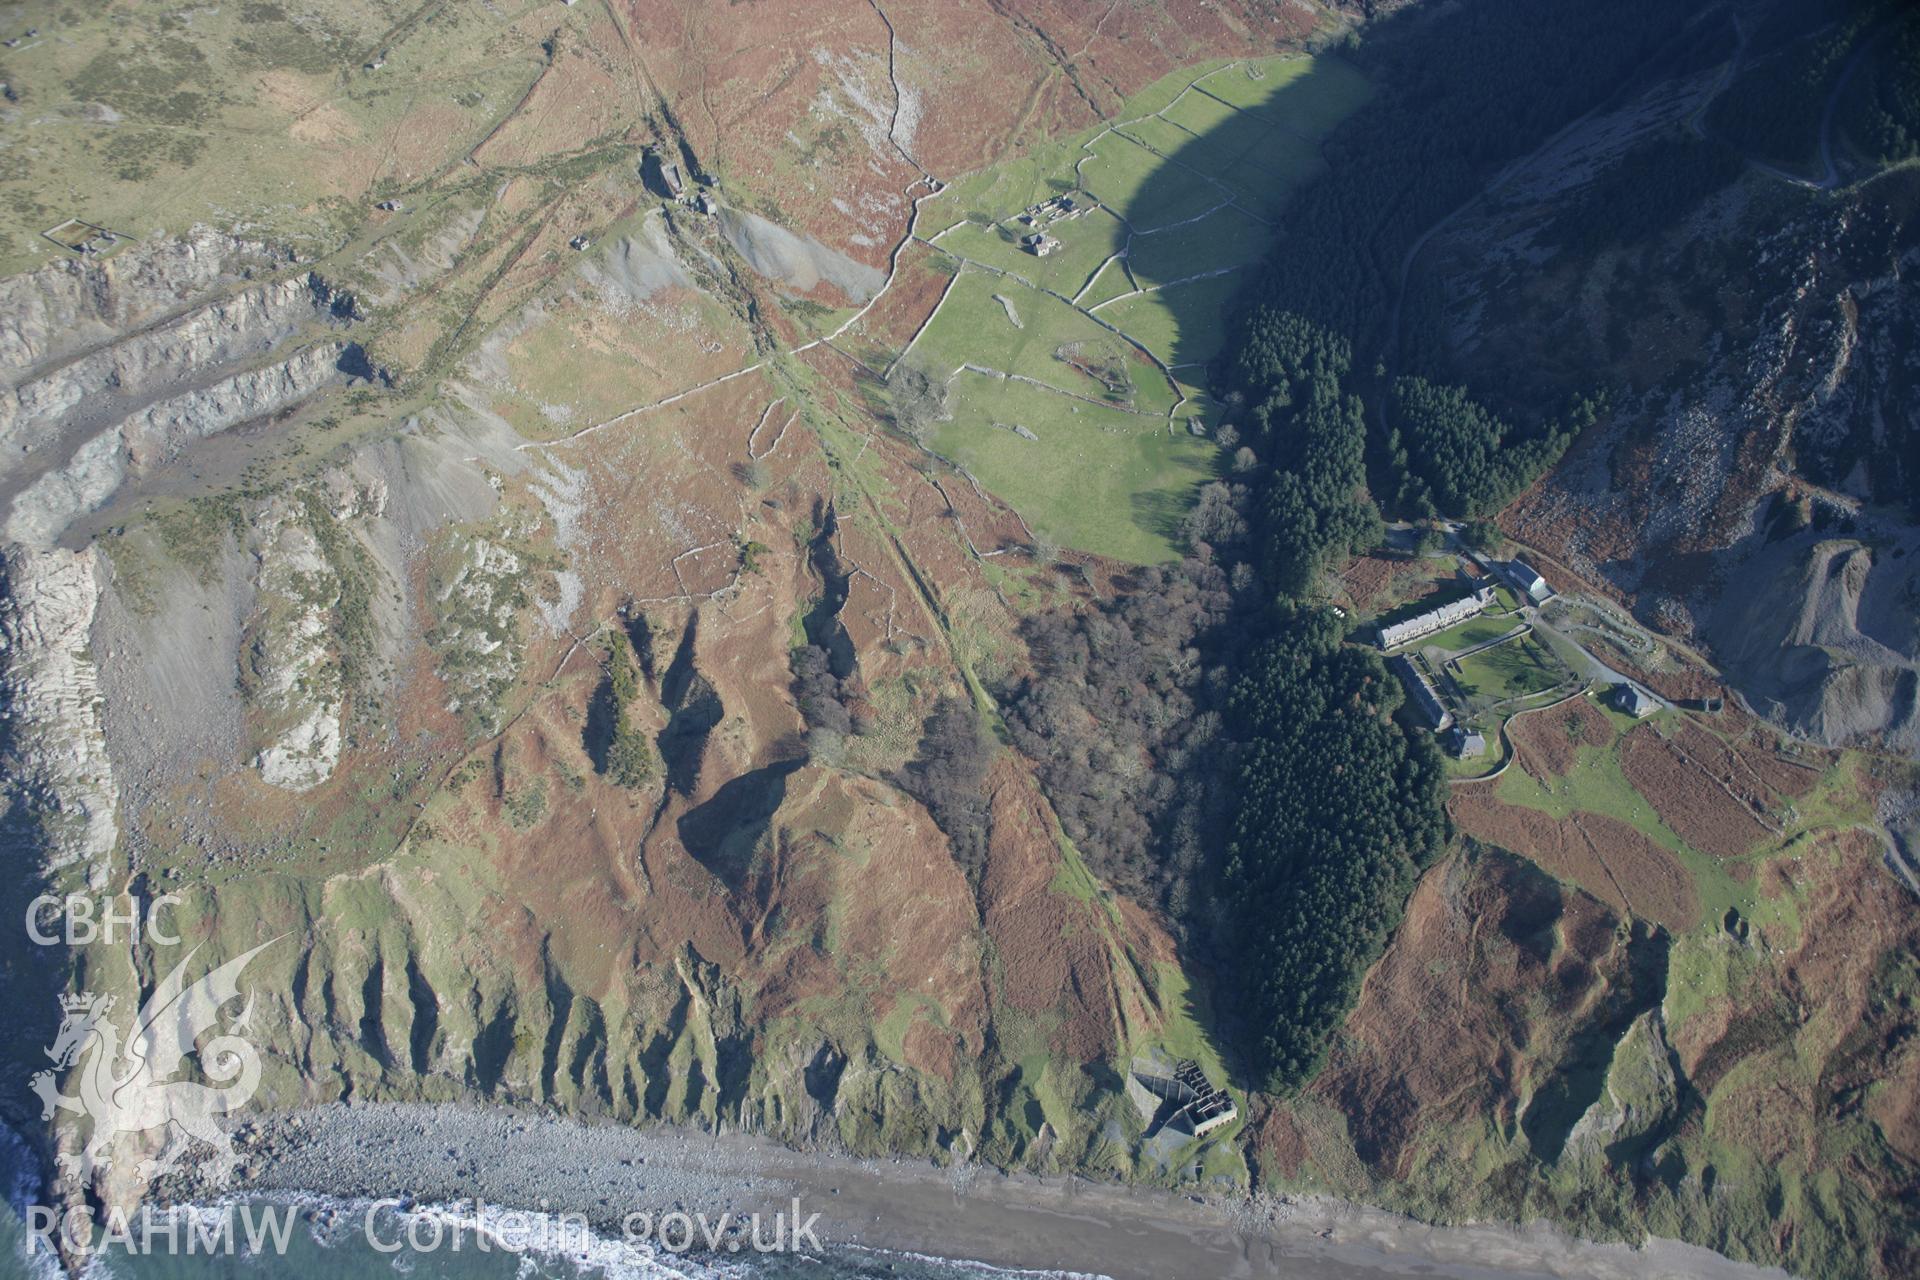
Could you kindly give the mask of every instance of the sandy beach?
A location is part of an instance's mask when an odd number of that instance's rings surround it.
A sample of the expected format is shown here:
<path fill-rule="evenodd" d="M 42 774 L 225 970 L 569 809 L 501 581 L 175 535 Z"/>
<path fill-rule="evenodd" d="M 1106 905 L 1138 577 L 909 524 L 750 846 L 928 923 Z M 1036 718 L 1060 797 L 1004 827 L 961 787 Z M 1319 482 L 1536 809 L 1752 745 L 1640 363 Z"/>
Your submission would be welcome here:
<path fill-rule="evenodd" d="M 1351 1202 L 1314 1197 L 1279 1200 L 1191 1196 L 1089 1181 L 940 1167 L 920 1160 L 866 1160 L 792 1149 L 749 1136 L 657 1126 L 641 1129 L 566 1120 L 537 1113 L 453 1106 L 377 1104 L 315 1108 L 258 1119 L 240 1140 L 246 1174 L 230 1191 L 310 1193 L 349 1199 L 410 1198 L 423 1203 L 483 1202 L 515 1208 L 584 1214 L 599 1232 L 618 1235 L 629 1214 L 790 1212 L 796 1198 L 827 1248 L 857 1246 L 980 1261 L 997 1266 L 1096 1273 L 1122 1280 L 1258 1277 L 1371 1280 L 1410 1275 L 1479 1278 L 1553 1277 L 1557 1280 L 1754 1280 L 1786 1274 L 1736 1263 L 1696 1247 L 1656 1239 L 1639 1248 L 1574 1240 L 1543 1226 L 1480 1225 L 1436 1227 Z M 174 1199 L 192 1198 L 208 1190 L 184 1184 L 167 1189 Z"/>

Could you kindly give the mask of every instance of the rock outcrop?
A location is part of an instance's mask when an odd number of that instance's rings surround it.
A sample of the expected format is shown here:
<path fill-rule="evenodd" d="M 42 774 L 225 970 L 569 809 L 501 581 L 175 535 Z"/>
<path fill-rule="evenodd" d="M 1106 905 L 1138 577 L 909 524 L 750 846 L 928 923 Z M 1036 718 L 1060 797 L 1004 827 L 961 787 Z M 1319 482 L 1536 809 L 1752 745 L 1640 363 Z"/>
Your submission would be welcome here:
<path fill-rule="evenodd" d="M 154 241 L 97 264 L 68 260 L 0 284 L 0 502 L 11 498 L 3 526 L 6 540 L 49 546 L 76 517 L 99 508 L 126 482 L 166 464 L 192 442 L 291 407 L 329 385 L 379 376 L 353 342 L 310 338 L 356 320 L 357 303 L 313 272 L 279 276 L 227 293 L 239 281 L 286 267 L 290 258 L 247 241 L 198 229 L 179 240 Z"/>
<path fill-rule="evenodd" d="M 330 778 L 339 760 L 348 687 L 340 648 L 341 614 L 349 580 L 358 566 L 336 563 L 336 557 L 353 557 L 346 543 L 352 536 L 350 522 L 382 515 L 387 491 L 380 481 L 362 484 L 341 471 L 324 477 L 319 492 L 308 497 L 281 496 L 271 500 L 252 525 L 255 553 L 254 612 L 247 624 L 240 661 L 248 702 L 263 726 L 264 744 L 254 758 L 254 765 L 267 783 L 290 791 L 307 791 Z"/>
<path fill-rule="evenodd" d="M 269 352 L 312 321 L 351 315 L 352 299 L 336 294 L 320 276 L 310 273 L 256 286 L 28 375 L 0 397 L 0 474 L 15 469 L 21 456 L 55 442 L 72 419 L 98 421 L 136 410 L 171 389 L 205 379 L 206 371 Z"/>
<path fill-rule="evenodd" d="M 524 657 L 525 639 L 517 619 L 532 600 L 526 588 L 530 569 L 521 555 L 499 542 L 480 537 L 457 538 L 459 560 L 433 595 L 440 621 L 426 637 L 438 656 L 437 668 L 450 693 L 448 710 L 463 713 L 490 731 L 497 727 L 500 702 L 518 675 Z"/>
<path fill-rule="evenodd" d="M 0 778 L 0 827 L 10 845 L 33 850 L 44 870 L 86 862 L 101 876 L 119 836 L 117 794 L 103 736 L 98 677 L 89 639 L 100 594 L 96 579 L 96 552 L 14 550 L 0 560 Z"/>
<path fill-rule="evenodd" d="M 101 263 L 65 259 L 29 274 L 0 281 L 0 378 L 18 381 L 49 361 L 61 359 L 167 316 L 224 283 L 260 272 L 281 270 L 292 262 L 291 254 L 198 225 L 181 237 L 149 240 Z"/>
<path fill-rule="evenodd" d="M 1503 177 L 1490 197 L 1441 228 L 1423 253 L 1410 296 L 1425 289 L 1456 377 L 1476 388 L 1515 387 L 1503 409 L 1519 414 L 1604 386 L 1613 403 L 1547 478 L 1502 517 L 1510 532 L 1629 603 L 1644 620 L 1705 648 L 1757 710 L 1782 726 L 1826 744 L 1915 744 L 1913 701 L 1920 649 L 1891 604 L 1912 588 L 1910 516 L 1920 498 L 1913 398 L 1920 358 L 1903 339 L 1919 324 L 1920 180 L 1900 169 L 1834 194 L 1804 192 L 1754 170 L 1617 242 L 1568 239 L 1555 230 L 1589 185 L 1648 141 L 1669 137 L 1690 99 L 1659 90 L 1577 130 Z"/>
<path fill-rule="evenodd" d="M 340 601 L 340 584 L 316 537 L 287 501 L 274 503 L 261 530 L 256 593 L 257 612 L 248 629 L 244 666 L 251 679 L 250 700 L 258 712 L 284 723 L 256 758 L 256 766 L 267 783 L 292 790 L 306 790 L 328 778 L 339 756 L 342 691 L 338 665 L 330 651 L 329 613 Z"/>
<path fill-rule="evenodd" d="M 303 349 L 285 361 L 241 373 L 154 404 L 85 441 L 65 464 L 44 473 L 15 499 L 4 529 L 7 540 L 42 546 L 51 544 L 76 517 L 100 508 L 131 477 L 146 474 L 174 459 L 189 444 L 246 422 L 289 409 L 326 386 L 346 383 L 362 359 L 358 348 L 348 343 L 323 343 Z"/>
<path fill-rule="evenodd" d="M 1920 620 L 1913 603 L 1920 595 L 1920 539 L 1907 538 L 1907 546 L 1889 543 L 1889 555 L 1853 538 L 1797 538 L 1761 548 L 1742 561 L 1742 576 L 1754 589 L 1723 596 L 1706 629 L 1716 653 L 1758 711 L 1803 735 L 1828 743 L 1875 741 L 1904 752 L 1920 752 Z"/>

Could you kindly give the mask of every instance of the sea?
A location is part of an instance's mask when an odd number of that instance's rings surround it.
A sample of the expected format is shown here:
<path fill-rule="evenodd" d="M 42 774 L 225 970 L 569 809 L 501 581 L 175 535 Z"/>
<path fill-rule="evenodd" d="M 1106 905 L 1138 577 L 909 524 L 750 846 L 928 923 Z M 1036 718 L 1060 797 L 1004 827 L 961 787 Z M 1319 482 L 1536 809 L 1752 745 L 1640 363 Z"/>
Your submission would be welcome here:
<path fill-rule="evenodd" d="M 279 1194 L 189 1206 L 130 1225 L 127 1244 L 110 1243 L 93 1254 L 79 1280 L 477 1280 L 967 1280 L 1107 1280 L 1092 1273 L 1001 1268 L 981 1262 L 896 1251 L 841 1246 L 762 1253 L 705 1248 L 677 1249 L 593 1233 L 552 1216 L 489 1206 L 346 1201 L 319 1195 Z M 0 1280 L 64 1280 L 60 1264 L 30 1230 L 33 1206 L 46 1200 L 28 1150 L 11 1131 L 0 1125 L 0 1181 L 8 1206 L 0 1215 Z"/>

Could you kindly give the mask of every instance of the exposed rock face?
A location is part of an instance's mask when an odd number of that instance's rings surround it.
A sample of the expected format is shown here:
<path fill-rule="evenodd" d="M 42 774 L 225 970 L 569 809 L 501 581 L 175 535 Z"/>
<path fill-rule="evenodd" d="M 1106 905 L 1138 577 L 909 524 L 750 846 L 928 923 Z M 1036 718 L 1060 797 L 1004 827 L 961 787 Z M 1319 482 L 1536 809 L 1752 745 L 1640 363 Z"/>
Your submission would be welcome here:
<path fill-rule="evenodd" d="M 1635 593 L 1640 609 L 1663 625 L 1704 641 L 1755 708 L 1786 728 L 1832 746 L 1879 740 L 1908 751 L 1920 746 L 1915 707 L 1920 651 L 1912 602 L 1915 541 L 1898 513 L 1872 504 L 1906 505 L 1916 478 L 1903 473 L 1889 418 L 1900 412 L 1905 356 L 1862 359 L 1862 345 L 1882 345 L 1920 320 L 1913 286 L 1900 280 L 1918 261 L 1912 249 L 1888 255 L 1872 194 L 1867 208 L 1809 221 L 1783 234 L 1767 252 L 1792 256 L 1825 239 L 1836 254 L 1808 253 L 1748 347 L 1736 349 L 1672 398 L 1647 444 L 1633 441 L 1630 419 L 1594 445 L 1611 449 L 1608 501 L 1632 503 L 1637 555 L 1606 565 L 1604 574 Z M 1872 296 L 1881 328 L 1862 338 L 1860 296 Z M 1593 481 L 1590 466 L 1573 487 L 1567 497 Z M 1867 266 L 1888 277 L 1864 279 Z"/>
<path fill-rule="evenodd" d="M 86 861 L 101 871 L 118 838 L 117 795 L 103 737 L 97 671 L 89 643 L 99 592 L 95 577 L 96 553 L 90 548 L 82 552 L 13 550 L 0 561 L 0 738 L 0 826 L 11 844 L 31 845 L 37 827 L 39 859 L 49 869 Z"/>
<path fill-rule="evenodd" d="M 102 540 L 100 629 L 105 722 L 126 826 L 139 832 L 141 816 L 158 807 L 177 821 L 170 838 L 211 853 L 235 848 L 234 836 L 201 805 L 175 805 L 177 779 L 200 770 L 225 780 L 245 771 L 284 791 L 308 791 L 334 778 L 357 728 L 378 739 L 391 730 L 376 710 L 411 668 L 422 608 L 412 576 L 448 521 L 489 518 L 498 499 L 476 455 L 511 464 L 520 454 L 451 418 L 433 431 L 405 430 L 300 483 L 257 497 L 236 495 L 178 511 L 203 539 L 184 557 L 145 524 Z M 511 648 L 486 654 L 487 663 L 504 662 L 522 643 L 510 624 Z"/>
<path fill-rule="evenodd" d="M 22 454 L 54 442 L 71 416 L 101 420 L 118 408 L 138 409 L 143 401 L 227 363 L 268 352 L 303 325 L 350 306 L 350 300 L 336 297 L 325 281 L 312 273 L 257 286 L 25 377 L 0 398 L 0 473 L 14 469 Z"/>
<path fill-rule="evenodd" d="M 451 693 L 448 710 L 463 711 L 490 730 L 497 724 L 498 704 L 518 674 L 524 655 L 524 639 L 517 622 L 519 613 L 531 602 L 526 589 L 527 568 L 521 556 L 506 546 L 482 537 L 459 538 L 459 561 L 434 596 L 440 621 L 427 638 L 439 657 L 438 669 Z"/>
<path fill-rule="evenodd" d="M 1649 622 L 1707 648 L 1757 710 L 1788 729 L 1831 745 L 1878 741 L 1911 747 L 1920 656 L 1911 617 L 1910 516 L 1920 496 L 1913 397 L 1920 357 L 1903 338 L 1920 325 L 1920 182 L 1898 170 L 1837 195 L 1806 192 L 1755 171 L 1626 243 L 1557 242 L 1554 220 L 1639 142 L 1669 133 L 1691 99 L 1660 90 L 1571 134 L 1504 178 L 1495 193 L 1434 236 L 1420 271 L 1456 372 L 1470 386 L 1519 386 L 1518 403 L 1539 406 L 1602 385 L 1615 397 L 1612 409 L 1504 519 L 1511 531 L 1589 579 L 1610 586 Z"/>
<path fill-rule="evenodd" d="M 78 553 L 50 549 L 75 518 L 107 504 L 122 486 L 154 475 L 206 437 L 294 408 L 317 391 L 377 375 L 357 345 L 331 335 L 358 315 L 355 303 L 312 272 L 244 282 L 285 270 L 290 254 L 199 227 L 183 238 L 143 243 L 105 261 L 66 260 L 0 284 L 0 545 L 8 544 L 0 590 L 0 693 L 4 698 L 5 829 L 48 868 L 90 862 L 101 877 L 120 834 L 122 796 L 105 746 L 105 717 L 89 642 L 101 593 L 93 547 Z M 249 582 L 234 551 L 239 578 L 211 594 L 199 583 L 187 616 L 173 617 L 150 647 L 141 627 L 117 639 L 130 658 L 199 641 L 206 607 L 231 599 L 235 635 L 246 617 L 244 663 L 227 641 L 196 658 L 224 666 L 229 691 L 238 665 L 253 697 L 246 737 L 258 770 L 273 785 L 301 791 L 330 777 L 340 753 L 345 689 L 335 642 L 342 581 L 297 495 L 270 502 L 240 544 L 258 553 Z M 329 528 L 380 506 L 379 498 L 347 483 L 326 488 L 320 504 Z M 237 746 L 241 725 L 196 702 Z M 167 757 L 164 731 L 154 758 Z"/>
<path fill-rule="evenodd" d="M 386 496 L 384 482 L 362 484 L 340 471 L 325 476 L 317 504 L 285 497 L 272 500 L 255 525 L 255 610 L 243 639 L 242 668 L 252 710 L 267 723 L 267 742 L 253 762 L 266 783 L 295 792 L 309 790 L 331 777 L 340 757 L 347 686 L 337 642 L 347 568 L 334 562 L 316 530 L 326 521 L 341 541 L 350 536 L 348 522 L 382 515 Z"/>
<path fill-rule="evenodd" d="M 339 603 L 340 585 L 315 536 L 285 501 L 271 507 L 258 556 L 257 599 L 259 611 L 250 629 L 246 659 L 254 681 L 252 700 L 259 711 L 275 719 L 291 720 L 256 757 L 256 765 L 265 781 L 290 790 L 305 790 L 328 778 L 339 756 L 342 693 L 338 667 L 329 650 L 329 612 Z"/>
<path fill-rule="evenodd" d="M 694 279 L 677 255 L 661 218 L 649 218 L 635 236 L 621 238 L 600 258 L 582 265 L 582 277 L 598 291 L 603 304 L 614 310 L 626 310 L 646 301 L 661 289 L 675 285 L 692 288 Z"/>
<path fill-rule="evenodd" d="M 346 381 L 360 356 L 353 344 L 325 343 L 308 347 L 283 362 L 244 372 L 152 405 L 85 442 L 66 464 L 46 472 L 15 499 L 4 530 L 8 539 L 34 545 L 49 545 L 75 517 L 101 507 L 129 477 L 144 474 L 173 460 L 183 448 L 194 441 L 293 406 L 326 385 Z"/>
<path fill-rule="evenodd" d="M 1914 606 L 1920 587 L 1920 539 L 1909 538 L 1881 553 L 1853 539 L 1793 540 L 1758 550 L 1742 566 L 1752 589 L 1723 596 L 1706 629 L 1716 652 L 1762 713 L 1820 742 L 1839 743 L 1875 739 L 1904 752 L 1920 752 L 1920 619 Z"/>
<path fill-rule="evenodd" d="M 284 251 L 197 226 L 180 238 L 150 240 L 100 264 L 64 259 L 41 270 L 0 282 L 0 377 L 16 380 L 37 366 L 152 321 L 223 282 L 255 271 L 280 269 L 292 260 Z"/>
<path fill-rule="evenodd" d="M 182 446 L 194 439 L 222 431 L 247 420 L 285 409 L 331 380 L 346 376 L 346 369 L 359 355 L 350 344 L 320 344 L 303 350 L 284 362 L 236 375 L 207 387 L 155 404 L 129 420 L 124 427 L 129 458 L 136 467 L 149 468 L 171 460 Z"/>
<path fill-rule="evenodd" d="M 287 265 L 288 257 L 236 238 L 199 229 L 177 241 L 153 241 L 100 264 L 64 261 L 0 285 L 0 450 L 0 503 L 11 499 L 3 527 L 7 540 L 49 546 L 75 517 L 101 507 L 125 483 L 169 462 L 191 442 L 290 407 L 327 384 L 376 375 L 355 344 L 325 340 L 294 349 L 307 331 L 335 327 L 357 317 L 356 303 L 313 273 L 286 276 L 218 297 L 233 281 Z"/>
<path fill-rule="evenodd" d="M 725 208 L 720 214 L 722 232 L 757 274 L 806 294 L 825 284 L 834 287 L 852 303 L 863 303 L 873 296 L 885 279 L 882 271 L 849 258 L 809 237 L 798 235 L 756 214 Z"/>

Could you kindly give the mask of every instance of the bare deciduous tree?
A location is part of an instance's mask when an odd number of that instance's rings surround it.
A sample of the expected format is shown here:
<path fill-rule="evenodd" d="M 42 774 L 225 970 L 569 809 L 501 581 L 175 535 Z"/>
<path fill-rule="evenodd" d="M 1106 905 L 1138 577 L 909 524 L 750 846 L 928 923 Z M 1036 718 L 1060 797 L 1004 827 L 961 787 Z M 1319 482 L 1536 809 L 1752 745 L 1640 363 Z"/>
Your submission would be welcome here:
<path fill-rule="evenodd" d="M 892 370 L 887 379 L 892 419 L 895 426 L 924 447 L 930 445 L 930 434 L 937 424 L 951 419 L 947 382 L 923 366 L 903 361 Z"/>

